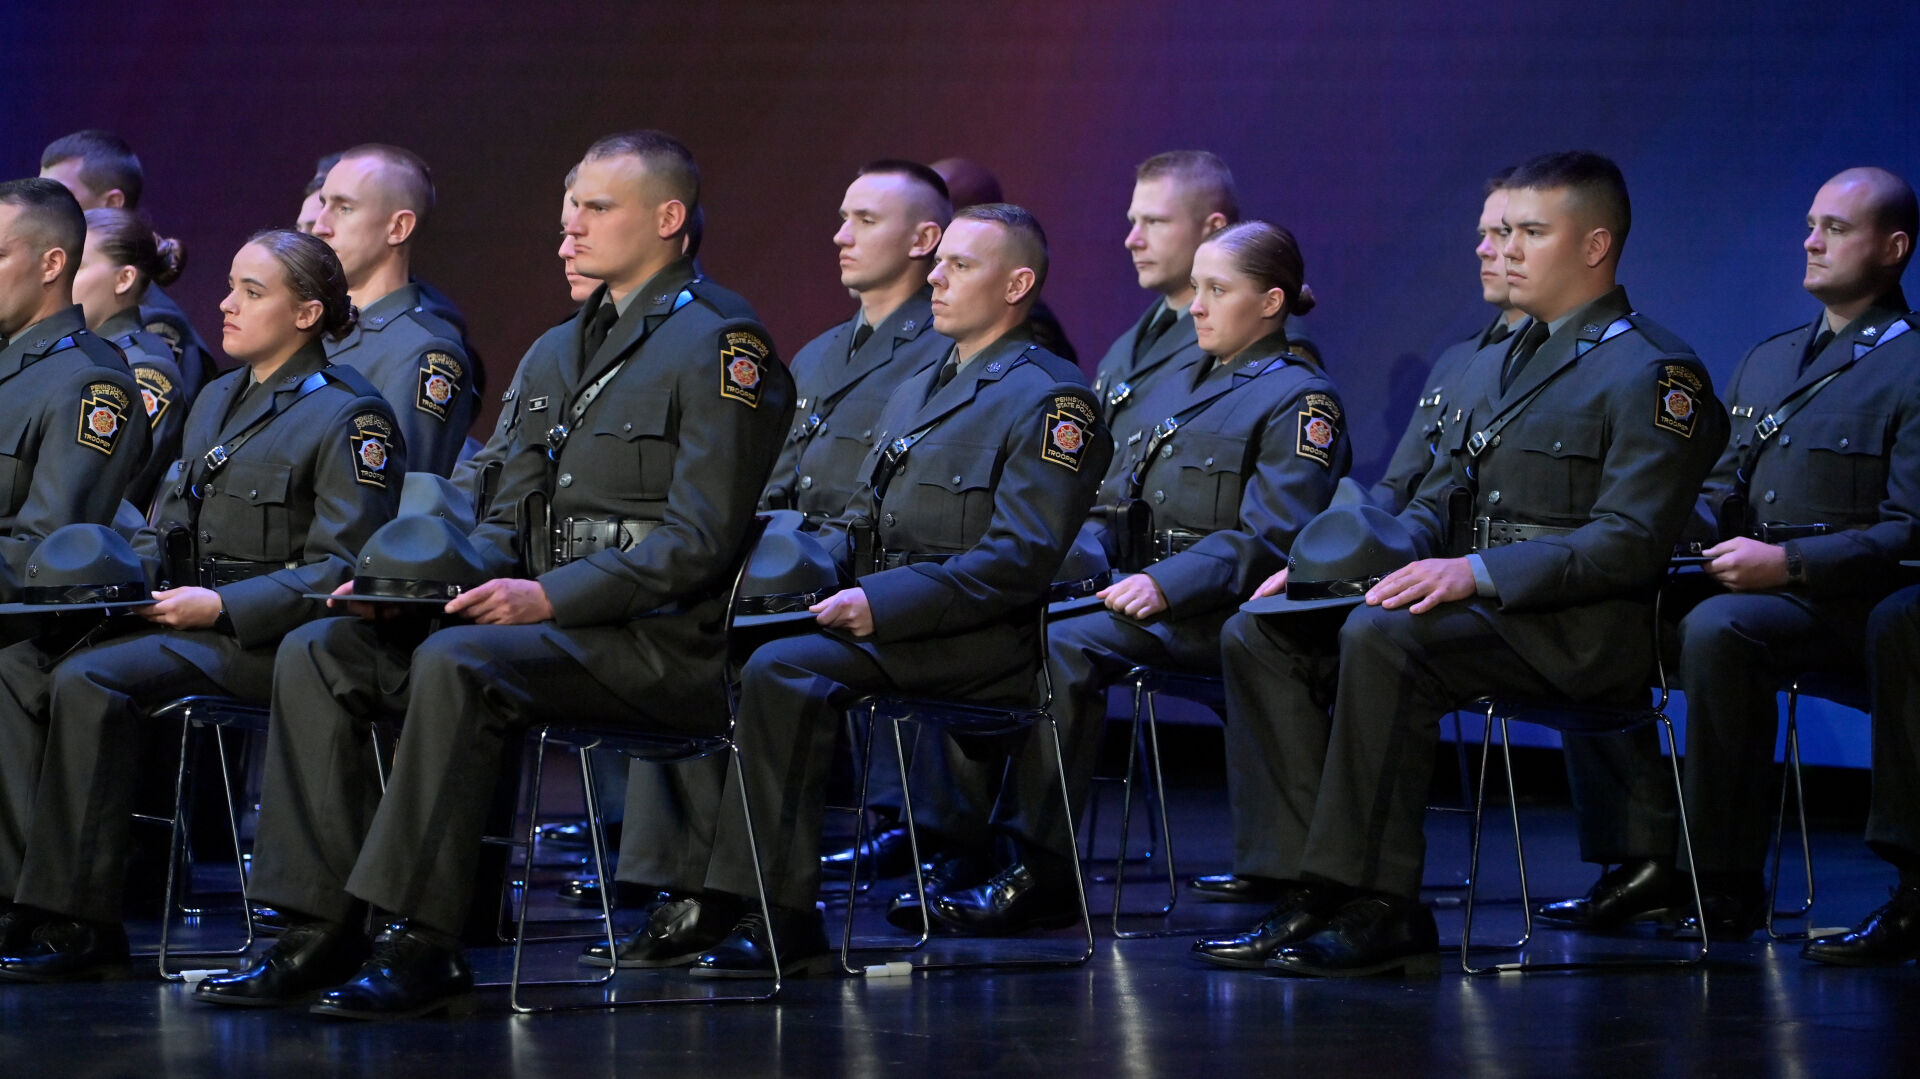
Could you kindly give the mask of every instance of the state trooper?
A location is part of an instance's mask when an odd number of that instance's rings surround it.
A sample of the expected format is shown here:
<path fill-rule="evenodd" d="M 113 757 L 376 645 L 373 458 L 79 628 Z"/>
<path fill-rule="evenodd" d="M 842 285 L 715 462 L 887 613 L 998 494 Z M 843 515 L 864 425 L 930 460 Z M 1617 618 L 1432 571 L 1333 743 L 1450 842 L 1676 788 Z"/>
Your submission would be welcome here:
<path fill-rule="evenodd" d="M 144 168 L 130 146 L 119 135 L 95 129 L 76 132 L 51 142 L 42 153 L 40 176 L 66 185 L 85 211 L 106 208 L 140 211 L 144 189 Z M 165 340 L 181 373 L 186 401 L 219 372 L 218 364 L 183 309 L 161 287 L 148 287 L 138 310 L 143 329 Z"/>
<path fill-rule="evenodd" d="M 500 496 L 471 539 L 497 576 L 445 605 L 447 614 L 473 622 L 429 632 L 412 651 L 369 617 L 323 619 L 288 635 L 277 658 L 267 772 L 255 865 L 255 890 L 294 925 L 248 970 L 200 983 L 198 1000 L 246 1005 L 294 1003 L 324 989 L 315 1011 L 346 1018 L 391 1018 L 466 1006 L 473 981 L 457 936 L 465 920 L 483 828 L 503 751 L 528 724 L 583 716 L 630 716 L 636 725 L 711 734 L 727 729 L 721 608 L 792 409 L 791 382 L 758 323 L 721 316 L 683 251 L 683 233 L 699 199 L 700 176 L 686 147 L 660 132 L 642 131 L 605 137 L 586 151 L 569 199 L 577 270 L 604 282 L 575 321 L 575 348 L 558 362 L 522 371 L 523 418 L 503 473 Z M 373 716 L 402 712 L 405 721 L 384 797 L 367 746 Z M 358 928 L 363 904 L 399 919 L 370 946 Z"/>
<path fill-rule="evenodd" d="M 1044 233 L 1028 211 L 1008 204 L 985 204 L 957 211 L 941 242 L 930 280 L 934 329 L 955 343 L 945 363 L 898 388 L 885 408 L 863 482 L 845 511 L 820 534 L 850 585 L 812 607 L 819 629 L 760 645 L 743 671 L 738 738 L 772 912 L 770 921 L 747 899 L 758 891 L 736 792 L 725 795 L 704 902 L 739 913 L 729 933 L 722 918 L 661 920 L 650 926 L 663 944 L 692 961 L 696 976 L 749 977 L 774 974 L 770 942 L 778 940 L 781 974 L 819 973 L 831 964 L 816 901 L 820 873 L 819 842 L 832 746 L 846 706 L 862 694 L 881 692 L 957 697 L 994 703 L 1031 701 L 1037 682 L 1039 608 L 1109 462 L 1111 442 L 1078 368 L 1034 345 L 1023 327 L 1048 268 Z"/>
<path fill-rule="evenodd" d="M 109 341 L 87 330 L 83 309 L 73 302 L 73 285 L 86 235 L 85 214 L 67 189 L 52 179 L 23 179 L 0 183 L 0 245 L 11 253 L 0 268 L 0 406 L 0 548 L 0 599 L 12 599 L 24 583 L 28 557 L 41 539 L 63 524 L 112 522 L 124 491 L 137 473 L 148 447 L 147 425 L 141 420 L 139 387 L 121 354 Z M 22 627 L 0 622 L 0 642 L 19 640 Z"/>
<path fill-rule="evenodd" d="M 1418 901 L 1424 851 L 1424 806 L 1441 715 L 1488 691 L 1613 703 L 1643 695 L 1652 665 L 1651 601 L 1698 489 L 1725 439 L 1726 421 L 1703 368 L 1684 344 L 1633 309 L 1614 279 L 1631 217 L 1624 180 L 1611 160 L 1590 153 L 1545 154 L 1523 165 L 1509 181 L 1505 257 L 1512 299 L 1534 322 L 1506 348 L 1489 346 L 1470 363 L 1463 412 L 1402 520 L 1423 557 L 1377 580 L 1340 626 L 1334 650 L 1326 625 L 1294 615 L 1237 614 L 1222 635 L 1231 731 L 1238 729 L 1260 748 L 1230 755 L 1235 815 L 1258 811 L 1237 792 L 1260 789 L 1270 821 L 1267 875 L 1284 884 L 1272 912 L 1245 935 L 1196 943 L 1196 957 L 1218 964 L 1317 977 L 1431 968 L 1438 957 L 1433 917 Z M 1339 667 L 1330 718 L 1314 695 L 1314 670 L 1335 656 Z M 1284 569 L 1255 592 L 1269 596 L 1288 587 Z"/>
<path fill-rule="evenodd" d="M 233 290 L 223 303 L 225 352 L 246 366 L 209 383 L 192 411 L 183 443 L 188 455 L 171 463 L 152 526 L 135 539 L 150 575 L 170 584 L 132 610 L 147 624 L 136 631 L 117 618 L 78 640 L 29 640 L 0 653 L 0 815 L 0 891 L 10 902 L 0 921 L 0 979 L 58 981 L 105 975 L 126 964 L 128 943 L 119 917 L 135 798 L 144 758 L 140 731 L 150 709 L 185 695 L 212 694 L 266 702 L 279 638 L 325 610 L 305 593 L 329 591 L 345 579 L 363 540 L 392 514 L 405 461 L 389 406 L 359 372 L 327 364 L 322 341 L 351 327 L 353 315 L 341 266 L 324 243 L 289 230 L 253 236 L 232 261 Z"/>
<path fill-rule="evenodd" d="M 125 500 L 144 516 L 168 467 L 179 457 L 182 433 L 193 400 L 167 340 L 142 327 L 139 303 L 153 284 L 166 284 L 177 278 L 185 260 L 185 250 L 178 240 L 158 237 L 136 213 L 114 207 L 86 211 L 87 240 L 74 283 L 74 299 L 84 309 L 89 329 L 113 342 L 123 353 L 138 384 L 151 445 L 145 463 L 124 493 Z"/>
<path fill-rule="evenodd" d="M 434 205 L 434 189 L 426 164 L 408 150 L 381 144 L 364 144 L 343 152 L 319 193 L 322 205 L 311 232 L 334 248 L 346 268 L 362 321 L 352 334 L 328 347 L 333 362 L 354 366 L 380 387 L 399 418 L 412 469 L 448 475 L 461 454 L 469 427 L 478 409 L 481 378 L 465 347 L 459 329 L 429 311 L 411 274 L 412 244 Z"/>
<path fill-rule="evenodd" d="M 1920 555 L 1920 340 L 1900 286 L 1917 230 L 1915 194 L 1906 181 L 1880 168 L 1854 168 L 1835 175 L 1816 192 L 1806 216 L 1804 287 L 1824 308 L 1815 320 L 1755 345 L 1737 368 L 1725 392 L 1733 430 L 1701 495 L 1719 541 L 1701 551 L 1714 590 L 1680 618 L 1678 681 L 1688 697 L 1685 802 L 1709 934 L 1716 939 L 1745 939 L 1765 923 L 1767 894 L 1762 879 L 1772 817 L 1769 785 L 1782 680 L 1811 673 L 1856 682 L 1864 677 L 1868 617 L 1879 600 L 1915 577 L 1899 563 Z M 1674 866 L 1675 835 L 1670 827 L 1632 852 L 1587 895 L 1551 909 L 1566 922 L 1601 927 L 1691 910 L 1691 892 Z M 1621 781 L 1632 790 L 1605 788 L 1582 815 L 1670 813 L 1672 798 L 1655 746 L 1643 746 Z"/>
<path fill-rule="evenodd" d="M 1290 231 L 1253 220 L 1213 232 L 1192 257 L 1188 303 L 1202 361 L 1156 377 L 1138 407 L 1124 412 L 1142 425 L 1116 434 L 1126 483 L 1101 488 L 1121 579 L 1098 592 L 1093 609 L 1073 614 L 1064 604 L 1048 630 L 1056 719 L 1066 751 L 1068 789 L 1075 809 L 1084 805 L 1097 755 L 1108 686 L 1137 665 L 1217 672 L 1220 629 L 1244 596 L 1283 565 L 1298 530 L 1327 506 L 1352 457 L 1339 392 L 1317 365 L 1288 351 L 1287 320 L 1315 306 L 1298 245 Z M 981 883 L 962 881 L 930 899 L 932 914 L 951 929 L 995 935 L 1072 919 L 1077 909 L 1070 835 L 1078 815 L 1063 812 L 1052 756 L 1031 739 L 1015 759 L 994 813 L 995 824 L 1013 837 L 1018 859 Z M 970 829 L 950 823 L 944 831 L 962 834 Z"/>

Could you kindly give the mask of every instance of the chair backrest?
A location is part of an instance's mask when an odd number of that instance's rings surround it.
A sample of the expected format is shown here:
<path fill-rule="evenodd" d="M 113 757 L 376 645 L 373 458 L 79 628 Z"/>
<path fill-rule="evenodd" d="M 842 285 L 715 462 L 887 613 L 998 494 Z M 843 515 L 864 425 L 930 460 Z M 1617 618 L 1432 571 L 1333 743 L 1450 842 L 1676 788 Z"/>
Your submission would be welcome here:
<path fill-rule="evenodd" d="M 728 592 L 722 628 L 723 662 L 723 679 L 730 706 L 738 679 L 736 669 L 735 612 L 743 591 L 747 568 L 755 549 L 772 519 L 768 514 L 756 514 L 750 523 L 743 540 Z"/>

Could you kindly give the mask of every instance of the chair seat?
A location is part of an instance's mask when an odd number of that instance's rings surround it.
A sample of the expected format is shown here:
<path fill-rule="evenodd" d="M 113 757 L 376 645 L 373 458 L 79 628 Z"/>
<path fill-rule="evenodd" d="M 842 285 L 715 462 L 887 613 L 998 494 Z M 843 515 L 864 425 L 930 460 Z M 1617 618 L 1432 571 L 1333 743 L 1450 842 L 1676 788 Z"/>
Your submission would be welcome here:
<path fill-rule="evenodd" d="M 1539 700 L 1493 697 L 1482 699 L 1471 706 L 1474 710 L 1489 711 L 1496 717 L 1525 717 L 1527 722 L 1572 734 L 1613 734 L 1660 722 L 1664 713 L 1662 709 L 1642 704 L 1611 705 L 1561 700 Z"/>
<path fill-rule="evenodd" d="M 575 749 L 603 749 L 658 763 L 676 763 L 690 761 L 725 751 L 732 745 L 726 734 L 675 733 L 612 723 L 568 720 L 545 726 L 543 736 L 547 742 Z"/>
<path fill-rule="evenodd" d="M 1138 684 L 1144 690 L 1198 703 L 1219 710 L 1226 707 L 1224 678 L 1220 673 L 1142 666 L 1131 669 L 1121 681 Z"/>
<path fill-rule="evenodd" d="M 270 709 L 267 704 L 214 695 L 197 695 L 176 699 L 154 709 L 151 716 L 162 719 L 179 718 L 198 725 L 223 727 L 264 732 L 269 728 Z"/>
<path fill-rule="evenodd" d="M 987 735 L 1010 733 L 1031 728 L 1049 718 L 1047 709 L 1022 705 L 999 706 L 944 700 L 888 696 L 872 698 L 866 702 L 874 707 L 878 718 L 903 719 L 911 717 L 914 721 L 966 734 Z"/>

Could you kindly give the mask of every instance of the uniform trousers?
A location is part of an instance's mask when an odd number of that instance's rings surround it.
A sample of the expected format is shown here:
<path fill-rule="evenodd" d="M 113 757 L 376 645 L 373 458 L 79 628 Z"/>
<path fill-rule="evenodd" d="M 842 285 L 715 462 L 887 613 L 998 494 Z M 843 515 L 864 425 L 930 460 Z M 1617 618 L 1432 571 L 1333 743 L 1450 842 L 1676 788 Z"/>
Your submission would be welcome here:
<path fill-rule="evenodd" d="M 1578 687 L 1578 700 L 1617 703 L 1645 690 L 1644 667 L 1599 654 L 1565 651 L 1563 669 L 1545 670 L 1519 653 L 1498 631 L 1506 616 L 1478 599 L 1443 604 L 1422 615 L 1361 605 L 1338 628 L 1336 689 L 1330 716 L 1314 683 L 1325 676 L 1328 634 L 1290 616 L 1235 614 L 1223 632 L 1223 659 L 1229 695 L 1230 769 L 1242 772 L 1232 786 L 1236 826 L 1244 814 L 1264 815 L 1266 823 L 1245 829 L 1246 842 L 1266 845 L 1264 856 L 1237 853 L 1236 869 L 1273 877 L 1324 879 L 1371 891 L 1418 897 L 1425 853 L 1424 817 L 1441 717 L 1458 706 L 1490 693 L 1527 699 L 1563 699 L 1570 687 Z M 1545 617 L 1578 619 L 1578 609 Z"/>
<path fill-rule="evenodd" d="M 21 642 L 0 652 L 0 847 L 0 896 L 81 920 L 119 922 L 131 837 L 131 822 L 146 755 L 149 710 L 183 696 L 211 694 L 265 702 L 271 685 L 273 650 L 241 648 L 229 635 L 211 631 L 143 630 L 62 656 L 47 654 L 36 641 Z M 175 759 L 170 752 L 159 757 L 170 766 Z"/>
<path fill-rule="evenodd" d="M 534 724 L 584 718 L 692 734 L 724 733 L 727 713 L 720 687 L 717 640 L 704 643 L 691 614 L 614 626 L 563 629 L 550 623 L 518 626 L 459 626 L 432 633 L 409 654 L 370 620 L 330 618 L 306 625 L 283 640 L 277 657 L 253 888 L 263 902 L 335 922 L 351 917 L 355 898 L 444 932 L 459 933 L 464 923 L 492 792 L 507 743 Z M 374 719 L 404 714 L 386 795 L 381 797 L 369 739 Z"/>

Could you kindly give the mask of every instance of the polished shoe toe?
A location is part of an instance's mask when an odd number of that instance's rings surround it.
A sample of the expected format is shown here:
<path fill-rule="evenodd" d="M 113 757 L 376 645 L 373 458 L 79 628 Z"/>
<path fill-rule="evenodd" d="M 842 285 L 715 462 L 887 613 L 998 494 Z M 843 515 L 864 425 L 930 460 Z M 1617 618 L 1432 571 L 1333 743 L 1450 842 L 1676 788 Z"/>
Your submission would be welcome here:
<path fill-rule="evenodd" d="M 1287 975 L 1315 977 L 1354 977 L 1396 973 L 1411 975 L 1437 973 L 1439 966 L 1437 930 L 1431 912 L 1415 899 L 1372 893 L 1350 900 L 1338 909 L 1316 933 L 1280 949 L 1264 964 L 1268 970 Z"/>
<path fill-rule="evenodd" d="M 931 914 L 945 926 L 962 933 L 979 936 L 1006 936 L 1037 928 L 1044 929 L 1061 928 L 1081 920 L 1081 909 L 1073 884 L 1044 881 L 1023 863 L 1015 863 L 976 887 L 950 891 L 929 900 Z"/>
<path fill-rule="evenodd" d="M 1802 957 L 1821 963 L 1859 967 L 1896 965 L 1920 959 L 1920 885 L 1903 885 L 1896 889 L 1888 902 L 1870 914 L 1856 927 L 1850 931 L 1809 940 L 1802 948 Z"/>
<path fill-rule="evenodd" d="M 25 982 L 52 982 L 96 980 L 129 977 L 129 949 L 124 927 L 116 923 L 97 923 L 52 916 L 31 931 L 29 943 L 17 953 L 0 957 L 0 979 Z"/>
<path fill-rule="evenodd" d="M 390 927 L 375 940 L 369 957 L 353 979 L 323 993 L 310 1010 L 315 1014 L 347 1019 L 379 1020 L 414 1018 L 442 1011 L 451 1015 L 468 1014 L 474 1008 L 472 972 L 459 948 L 403 926 Z"/>
<path fill-rule="evenodd" d="M 610 964 L 622 969 L 644 969 L 685 966 L 726 938 L 739 918 L 738 904 L 729 900 L 670 896 L 650 912 L 647 924 L 617 943 L 610 962 L 607 943 L 596 943 L 585 949 L 578 961 L 583 965 L 605 967 Z"/>
<path fill-rule="evenodd" d="M 1602 875 L 1586 895 L 1541 905 L 1535 909 L 1536 916 L 1549 924 L 1582 930 L 1611 930 L 1638 922 L 1669 922 L 1682 915 L 1689 906 L 1691 897 L 1686 876 L 1663 862 L 1647 859 L 1626 863 Z"/>
<path fill-rule="evenodd" d="M 353 976 L 369 956 L 369 944 L 364 936 L 341 927 L 321 924 L 291 924 L 255 962 L 242 970 L 205 978 L 194 988 L 193 999 L 210 1004 L 243 1007 L 276 1007 L 309 1001 L 325 990 L 341 984 Z"/>
<path fill-rule="evenodd" d="M 857 850 L 851 847 L 823 855 L 821 859 L 821 872 L 825 876 L 843 879 L 851 877 L 857 864 L 862 874 L 879 879 L 897 877 L 912 871 L 912 846 L 906 828 L 897 826 L 881 830 L 862 843 Z"/>
<path fill-rule="evenodd" d="M 1338 895 L 1330 887 L 1290 882 L 1276 882 L 1280 895 L 1274 910 L 1248 931 L 1230 936 L 1196 941 L 1189 952 L 1195 959 L 1214 965 L 1237 969 L 1259 969 L 1281 948 L 1304 938 L 1317 930 L 1340 904 Z"/>
<path fill-rule="evenodd" d="M 826 940 L 822 918 L 817 910 L 793 911 L 775 907 L 771 926 L 762 911 L 755 909 L 743 915 L 721 942 L 699 956 L 690 971 L 693 976 L 707 978 L 771 978 L 776 976 L 774 953 L 778 951 L 778 976 L 785 978 L 820 975 L 832 971 L 837 957 L 831 954 Z"/>
<path fill-rule="evenodd" d="M 992 871 L 987 861 L 981 857 L 943 852 L 935 855 L 922 869 L 922 883 L 929 902 L 949 892 L 974 886 L 989 878 Z M 896 895 L 889 903 L 884 919 L 892 926 L 910 932 L 919 932 L 925 924 L 936 931 L 942 928 L 941 922 L 928 915 L 924 924 L 920 896 L 910 888 Z"/>
<path fill-rule="evenodd" d="M 1266 903 L 1280 902 L 1288 887 L 1288 882 L 1266 877 L 1228 873 L 1198 876 L 1189 881 L 1188 887 L 1199 899 L 1215 902 Z"/>
<path fill-rule="evenodd" d="M 1711 941 L 1734 943 L 1748 940 L 1765 925 L 1768 894 L 1756 876 L 1754 880 L 1736 886 L 1702 883 L 1700 889 L 1701 904 L 1706 917 L 1706 937 Z M 1700 939 L 1702 922 L 1697 914 L 1689 914 L 1678 925 L 1675 936 L 1685 939 Z"/>

